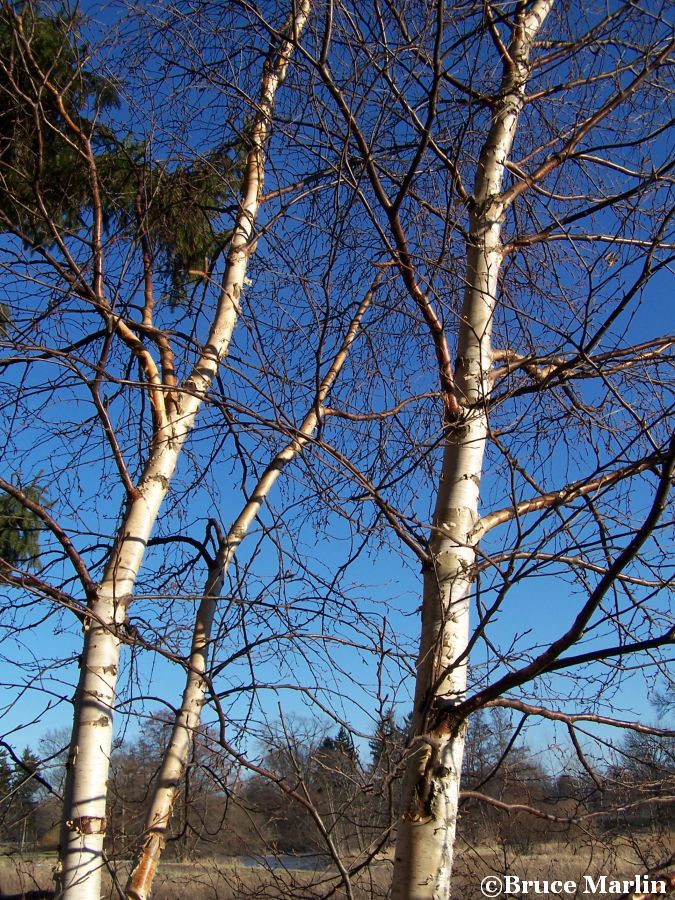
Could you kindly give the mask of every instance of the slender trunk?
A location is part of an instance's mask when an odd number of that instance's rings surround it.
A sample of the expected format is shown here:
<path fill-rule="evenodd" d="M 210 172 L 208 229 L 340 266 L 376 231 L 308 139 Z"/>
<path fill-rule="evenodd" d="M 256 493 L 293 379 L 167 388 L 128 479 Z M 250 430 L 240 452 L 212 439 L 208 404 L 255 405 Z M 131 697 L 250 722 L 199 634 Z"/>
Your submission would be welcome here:
<path fill-rule="evenodd" d="M 500 233 L 505 208 L 500 198 L 505 167 L 524 100 L 532 42 L 554 0 L 539 0 L 518 15 L 503 62 L 504 71 L 499 101 L 478 163 L 467 255 L 466 286 L 458 339 L 455 380 L 458 403 L 466 412 L 449 425 L 430 541 L 431 563 L 424 575 L 421 642 L 417 666 L 412 748 L 404 780 L 401 818 L 398 828 L 392 894 L 393 900 L 445 900 L 449 897 L 466 725 L 451 712 L 466 694 L 470 605 L 474 579 L 475 547 L 474 530 L 477 523 L 481 475 L 488 426 L 484 403 L 490 393 L 491 335 L 497 300 L 497 279 L 502 260 Z"/>
<path fill-rule="evenodd" d="M 315 402 L 298 429 L 295 437 L 268 464 L 251 497 L 230 529 L 207 580 L 204 595 L 197 613 L 187 677 L 180 710 L 177 714 L 169 744 L 165 753 L 146 815 L 144 840 L 126 886 L 127 896 L 133 900 L 145 900 L 149 895 L 166 839 L 166 834 L 185 770 L 189 760 L 195 732 L 201 721 L 201 711 L 206 701 L 208 682 L 204 676 L 207 668 L 212 624 L 226 573 L 236 553 L 272 489 L 288 464 L 300 454 L 317 429 L 322 407 L 343 366 L 376 290 L 374 285 L 361 303 L 340 349 L 319 387 Z"/>
<path fill-rule="evenodd" d="M 63 897 L 73 900 L 99 897 L 104 833 L 106 829 L 106 793 L 109 763 L 112 746 L 112 721 L 121 643 L 117 635 L 119 627 L 124 623 L 127 607 L 151 531 L 175 469 L 180 449 L 186 438 L 198 407 L 190 397 L 191 413 L 171 428 L 171 435 L 152 451 L 150 461 L 138 486 L 138 498 L 132 502 L 94 602 L 90 604 L 80 665 L 80 676 L 74 700 L 74 723 L 67 769 L 61 837 L 61 888 Z"/>
<path fill-rule="evenodd" d="M 91 604 L 85 630 L 80 677 L 74 700 L 74 722 L 67 772 L 61 840 L 61 896 L 67 900 L 91 900 L 100 896 L 106 814 L 107 780 L 112 743 L 112 722 L 121 643 L 117 635 L 125 617 L 150 534 L 171 481 L 182 448 L 190 432 L 203 399 L 212 382 L 221 359 L 226 354 L 237 319 L 263 182 L 266 146 L 276 90 L 284 77 L 293 44 L 309 15 L 309 0 L 305 0 L 290 18 L 278 45 L 270 52 L 264 72 L 258 109 L 248 134 L 251 147 L 242 181 L 240 204 L 214 322 L 202 355 L 182 391 L 176 391 L 171 403 L 165 403 L 166 421 L 156 434 L 150 458 L 120 531 L 95 601 Z"/>

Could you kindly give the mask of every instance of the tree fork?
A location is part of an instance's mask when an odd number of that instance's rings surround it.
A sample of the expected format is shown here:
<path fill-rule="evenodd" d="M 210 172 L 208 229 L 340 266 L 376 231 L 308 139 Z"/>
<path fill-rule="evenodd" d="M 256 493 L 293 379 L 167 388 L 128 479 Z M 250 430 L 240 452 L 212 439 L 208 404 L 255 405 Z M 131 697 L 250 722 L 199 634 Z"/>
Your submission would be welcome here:
<path fill-rule="evenodd" d="M 75 696 L 75 714 L 65 792 L 60 854 L 61 870 L 58 874 L 63 900 L 88 900 L 99 895 L 103 862 L 103 833 L 83 834 L 72 825 L 86 817 L 105 819 L 108 770 L 112 746 L 112 722 L 121 642 L 116 635 L 125 620 L 127 603 L 120 598 L 130 598 L 152 530 L 176 468 L 180 454 L 222 358 L 226 355 L 239 314 L 239 302 L 247 269 L 264 176 L 265 152 L 277 88 L 284 79 L 292 48 L 309 15 L 310 1 L 305 0 L 289 19 L 278 44 L 272 50 L 264 70 L 261 95 L 249 134 L 250 146 L 240 192 L 241 200 L 213 323 L 201 356 L 181 391 L 175 391 L 183 402 L 167 421 L 161 441 L 154 440 L 147 465 L 138 486 L 139 497 L 132 500 L 91 610 L 90 625 L 86 627 L 80 679 Z"/>

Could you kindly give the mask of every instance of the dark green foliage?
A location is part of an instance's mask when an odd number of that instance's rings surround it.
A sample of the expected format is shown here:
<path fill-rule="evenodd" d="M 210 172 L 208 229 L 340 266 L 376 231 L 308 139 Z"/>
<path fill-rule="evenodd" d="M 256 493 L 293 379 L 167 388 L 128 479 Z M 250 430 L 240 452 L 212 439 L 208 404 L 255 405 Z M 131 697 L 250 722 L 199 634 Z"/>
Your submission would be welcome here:
<path fill-rule="evenodd" d="M 11 495 L 5 493 L 0 495 L 0 559 L 14 566 L 23 565 L 37 565 L 39 560 L 41 521 L 36 513 L 22 505 L 20 501 Z M 28 499 L 36 503 L 44 504 L 45 490 L 36 482 L 22 490 Z"/>
<path fill-rule="evenodd" d="M 0 190 L 0 213 L 6 229 L 17 231 L 35 243 L 50 242 L 54 239 L 50 223 L 59 231 L 77 228 L 89 195 L 87 166 L 82 151 L 68 131 L 64 117 L 52 88 L 63 98 L 64 105 L 75 126 L 85 134 L 91 134 L 92 126 L 84 116 L 85 109 L 110 106 L 116 102 L 116 92 L 111 82 L 91 73 L 81 62 L 86 49 L 78 45 L 73 36 L 74 18 L 47 18 L 39 15 L 31 3 L 12 6 L 4 5 L 0 17 Z"/>
<path fill-rule="evenodd" d="M 86 62 L 89 52 L 75 36 L 77 19 L 41 17 L 33 4 L 3 7 L 0 22 L 0 229 L 17 234 L 31 246 L 53 246 L 57 234 L 64 239 L 84 228 L 98 193 L 107 229 L 132 241 L 143 241 L 151 263 L 168 286 L 167 296 L 174 306 L 187 300 L 187 286 L 208 276 L 212 263 L 225 248 L 232 231 L 219 225 L 225 208 L 230 207 L 243 162 L 236 150 L 223 146 L 190 163 L 151 160 L 146 143 L 117 135 L 101 123 L 101 113 L 118 103 L 117 85 L 91 72 Z M 64 99 L 62 111 L 52 88 Z"/>
<path fill-rule="evenodd" d="M 16 791 L 22 802 L 26 805 L 31 805 L 35 803 L 36 797 L 40 790 L 40 785 L 32 776 L 39 771 L 39 760 L 35 753 L 29 748 L 25 748 L 21 756 L 21 765 L 16 764 L 15 769 L 14 780 Z"/>
<path fill-rule="evenodd" d="M 153 262 L 169 286 L 168 298 L 173 305 L 179 305 L 187 299 L 188 284 L 197 282 L 208 276 L 211 265 L 224 249 L 231 236 L 231 229 L 219 229 L 219 221 L 225 208 L 231 205 L 241 169 L 240 161 L 231 154 L 231 148 L 218 149 L 191 164 L 169 163 L 148 160 L 144 144 L 130 141 L 119 143 L 107 136 L 97 142 L 96 166 L 108 225 L 124 232 L 132 239 L 144 239 Z"/>
<path fill-rule="evenodd" d="M 34 845 L 37 837 L 37 828 L 36 815 L 39 805 L 42 791 L 41 784 L 32 776 L 39 771 L 39 760 L 30 749 L 26 747 L 21 756 L 21 765 L 18 761 L 11 764 L 4 750 L 0 751 L 0 840 L 8 841 L 23 849 L 27 846 Z"/>
<path fill-rule="evenodd" d="M 173 169 L 160 165 L 146 168 L 142 176 L 145 189 L 147 230 L 164 265 L 164 272 L 168 277 L 171 287 L 169 298 L 174 305 L 182 303 L 186 298 L 188 284 L 207 277 L 212 262 L 222 251 L 231 237 L 231 230 L 217 230 L 216 220 L 224 206 L 232 203 L 233 185 L 240 169 L 225 149 L 215 152 L 191 166 L 180 166 Z"/>
<path fill-rule="evenodd" d="M 11 786 L 12 774 L 11 767 L 9 763 L 8 756 L 5 750 L 0 748 L 0 802 L 8 795 Z"/>
<path fill-rule="evenodd" d="M 8 836 L 8 826 L 11 821 L 12 777 L 12 768 L 9 762 L 8 755 L 4 749 L 0 749 L 0 840 L 6 841 Z"/>
<path fill-rule="evenodd" d="M 344 726 L 341 726 L 335 737 L 326 737 L 322 742 L 320 748 L 319 753 L 338 753 L 353 759 L 357 759 L 357 754 L 352 735 Z"/>

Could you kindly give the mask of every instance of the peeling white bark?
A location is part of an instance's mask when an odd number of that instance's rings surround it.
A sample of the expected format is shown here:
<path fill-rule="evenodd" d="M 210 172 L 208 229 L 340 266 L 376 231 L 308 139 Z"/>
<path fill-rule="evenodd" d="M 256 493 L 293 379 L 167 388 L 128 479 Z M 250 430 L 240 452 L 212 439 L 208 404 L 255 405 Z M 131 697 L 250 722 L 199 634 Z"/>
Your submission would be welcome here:
<path fill-rule="evenodd" d="M 138 497 L 131 502 L 95 601 L 91 604 L 81 660 L 81 673 L 74 703 L 74 724 L 68 765 L 61 839 L 61 896 L 67 900 L 92 900 L 101 894 L 107 786 L 120 651 L 118 628 L 123 624 L 148 541 L 175 470 L 182 449 L 222 358 L 226 355 L 237 319 L 264 178 L 265 151 L 277 87 L 282 83 L 294 44 L 303 28 L 310 12 L 310 0 L 303 0 L 289 20 L 280 43 L 269 56 L 261 84 L 261 94 L 255 118 L 249 133 L 251 147 L 242 181 L 240 205 L 215 318 L 204 351 L 182 391 L 177 391 L 177 409 L 166 403 L 167 419 L 155 436 L 148 463 L 138 486 Z"/>
<path fill-rule="evenodd" d="M 451 707 L 465 697 L 468 661 L 464 656 L 469 640 L 470 600 L 474 581 L 475 539 L 483 461 L 488 423 L 481 401 L 490 397 L 491 333 L 497 298 L 497 281 L 502 259 L 500 232 L 505 209 L 500 197 L 505 169 L 522 107 L 529 73 L 529 54 L 534 38 L 553 5 L 553 0 L 539 0 L 518 16 L 504 61 L 501 100 L 495 111 L 478 165 L 474 189 L 470 239 L 467 249 L 466 287 L 459 332 L 455 376 L 457 400 L 467 411 L 448 430 L 430 543 L 432 563 L 424 577 L 421 644 L 418 660 L 413 727 L 414 740 L 404 782 L 402 814 L 398 829 L 392 893 L 393 900 L 445 900 L 449 897 L 466 725 L 453 719 Z"/>

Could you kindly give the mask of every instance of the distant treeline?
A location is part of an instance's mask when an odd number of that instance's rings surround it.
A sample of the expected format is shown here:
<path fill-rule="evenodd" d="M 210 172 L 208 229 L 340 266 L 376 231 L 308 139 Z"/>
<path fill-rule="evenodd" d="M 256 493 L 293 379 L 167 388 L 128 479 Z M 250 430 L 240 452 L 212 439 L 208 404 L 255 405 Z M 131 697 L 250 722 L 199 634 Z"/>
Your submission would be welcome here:
<path fill-rule="evenodd" d="M 347 728 L 330 729 L 320 722 L 290 721 L 270 728 L 262 738 L 254 770 L 235 764 L 218 745 L 215 734 L 206 729 L 199 735 L 172 822 L 166 853 L 182 861 L 200 855 L 231 856 L 279 853 L 325 853 L 328 841 L 338 854 L 377 853 L 390 843 L 395 825 L 403 763 L 408 748 L 407 725 L 389 712 L 383 715 L 367 749 L 360 752 Z M 664 832 L 675 827 L 675 740 L 631 731 L 601 766 L 581 749 L 563 768 L 555 748 L 535 752 L 516 739 L 509 718 L 497 709 L 474 716 L 469 732 L 463 772 L 463 796 L 459 827 L 462 837 L 473 844 L 502 844 L 524 851 L 551 834 L 580 829 L 604 834 L 651 829 Z M 6 745 L 0 751 L 0 840 L 7 850 L 53 849 L 57 846 L 67 740 L 64 734 L 51 734 L 35 750 L 27 749 L 19 756 Z M 131 857 L 142 832 L 145 808 L 170 730 L 166 722 L 157 717 L 144 723 L 140 737 L 120 743 L 114 751 L 110 789 L 108 853 L 119 858 Z"/>

